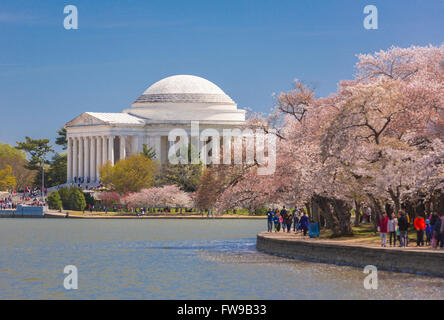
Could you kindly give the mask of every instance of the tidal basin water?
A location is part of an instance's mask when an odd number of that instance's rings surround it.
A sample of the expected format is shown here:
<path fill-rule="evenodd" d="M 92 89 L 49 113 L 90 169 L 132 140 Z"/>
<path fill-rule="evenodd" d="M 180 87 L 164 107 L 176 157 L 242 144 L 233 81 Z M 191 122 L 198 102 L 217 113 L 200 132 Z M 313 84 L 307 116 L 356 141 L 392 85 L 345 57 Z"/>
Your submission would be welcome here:
<path fill-rule="evenodd" d="M 375 290 L 364 290 L 363 281 L 366 275 L 361 268 L 315 263 L 272 256 L 257 252 L 255 248 L 256 234 L 265 228 L 266 220 L 126 220 L 34 219 L 0 219 L 0 299 L 7 299 L 444 299 L 444 279 L 425 276 L 379 271 L 379 288 Z M 68 290 L 63 287 L 64 273 L 65 265 L 75 265 L 78 269 L 78 290 Z"/>

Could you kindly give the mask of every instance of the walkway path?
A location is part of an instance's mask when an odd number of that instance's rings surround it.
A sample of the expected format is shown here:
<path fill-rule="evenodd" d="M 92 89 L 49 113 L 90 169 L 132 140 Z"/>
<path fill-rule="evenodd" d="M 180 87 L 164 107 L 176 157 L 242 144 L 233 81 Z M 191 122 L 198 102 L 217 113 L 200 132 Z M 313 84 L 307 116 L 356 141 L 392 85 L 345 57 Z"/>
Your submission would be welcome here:
<path fill-rule="evenodd" d="M 444 250 L 434 249 L 429 246 L 420 247 L 416 247 L 416 239 L 411 239 L 408 247 L 404 248 L 400 248 L 399 246 L 393 247 L 388 246 L 386 247 L 381 247 L 379 243 L 365 238 L 351 237 L 348 239 L 343 238 L 339 240 L 331 239 L 309 238 L 308 236 L 304 237 L 301 232 L 297 233 L 291 232 L 290 233 L 278 232 L 271 232 L 273 233 L 266 232 L 262 232 L 258 235 L 265 238 L 282 240 L 289 241 L 295 241 L 309 243 L 315 243 L 330 244 L 346 246 L 357 247 L 373 248 L 383 250 L 397 250 L 401 251 L 424 252 L 431 252 L 444 255 Z"/>

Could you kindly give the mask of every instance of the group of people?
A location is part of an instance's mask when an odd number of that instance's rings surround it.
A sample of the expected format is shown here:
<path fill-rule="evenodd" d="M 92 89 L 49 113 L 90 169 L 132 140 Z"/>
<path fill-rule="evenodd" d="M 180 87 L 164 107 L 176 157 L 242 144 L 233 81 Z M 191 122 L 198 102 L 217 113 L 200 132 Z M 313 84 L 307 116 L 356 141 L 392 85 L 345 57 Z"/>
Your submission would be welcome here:
<path fill-rule="evenodd" d="M 444 213 L 439 216 L 438 212 L 434 211 L 427 219 L 423 216 L 417 216 L 414 221 L 414 227 L 416 231 L 416 243 L 417 247 L 426 245 L 437 249 L 439 248 L 444 249 Z M 378 227 L 380 234 L 381 244 L 382 248 L 387 246 L 387 237 L 389 237 L 389 245 L 395 247 L 398 239 L 399 243 L 399 247 L 408 247 L 408 230 L 410 222 L 407 214 L 401 209 L 398 217 L 394 212 L 390 216 L 384 212 L 378 223 Z M 424 235 L 426 236 L 426 240 L 424 242 Z"/>
<path fill-rule="evenodd" d="M 275 232 L 280 232 L 280 231 L 289 233 L 293 227 L 293 232 L 301 231 L 305 237 L 306 236 L 309 228 L 309 218 L 303 210 L 301 215 L 301 211 L 296 208 L 291 212 L 287 211 L 284 205 L 282 210 L 276 209 L 278 208 L 273 209 L 269 208 L 266 214 L 267 216 L 267 220 L 268 232 L 273 232 L 273 226 Z"/>
<path fill-rule="evenodd" d="M 7 210 L 14 209 L 16 208 L 16 204 L 17 203 L 13 202 L 12 197 L 6 197 L 8 198 L 0 199 L 0 209 L 3 210 Z"/>
<path fill-rule="evenodd" d="M 35 191 L 28 191 L 21 194 L 16 193 L 18 192 L 13 192 L 9 193 L 9 196 L 0 199 L 0 210 L 15 210 L 18 205 L 37 206 L 45 206 L 47 202 L 43 201 L 43 203 L 40 198 L 36 195 Z"/>

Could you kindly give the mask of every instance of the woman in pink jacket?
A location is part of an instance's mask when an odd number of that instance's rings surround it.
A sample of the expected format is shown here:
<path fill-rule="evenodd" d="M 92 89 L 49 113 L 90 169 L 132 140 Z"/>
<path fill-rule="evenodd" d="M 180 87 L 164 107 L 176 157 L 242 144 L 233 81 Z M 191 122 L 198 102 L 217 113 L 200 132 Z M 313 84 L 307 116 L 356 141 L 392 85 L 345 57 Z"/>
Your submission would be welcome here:
<path fill-rule="evenodd" d="M 378 223 L 379 231 L 380 232 L 381 244 L 382 247 L 386 247 L 387 235 L 387 231 L 388 223 L 389 219 L 386 213 L 384 212 Z"/>

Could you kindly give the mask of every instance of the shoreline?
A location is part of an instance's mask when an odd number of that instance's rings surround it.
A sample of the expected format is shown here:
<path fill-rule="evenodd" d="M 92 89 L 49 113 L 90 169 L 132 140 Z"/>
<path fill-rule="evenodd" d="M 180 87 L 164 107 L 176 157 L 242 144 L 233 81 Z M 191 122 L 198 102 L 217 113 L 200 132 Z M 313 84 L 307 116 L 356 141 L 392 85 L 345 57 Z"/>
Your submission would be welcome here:
<path fill-rule="evenodd" d="M 403 249 L 396 247 L 387 247 L 383 248 L 379 246 L 365 243 L 336 240 L 310 239 L 299 238 L 294 233 L 286 234 L 279 234 L 264 232 L 257 234 L 257 240 L 256 247 L 258 251 L 274 255 L 315 262 L 358 267 L 363 267 L 367 265 L 375 265 L 378 269 L 398 272 L 402 272 L 427 275 L 437 277 L 444 277 L 444 250 L 437 250 L 425 248 L 408 247 Z"/>
<path fill-rule="evenodd" d="M 248 220 L 254 219 L 261 220 L 266 219 L 266 216 L 253 216 L 231 215 L 227 215 L 208 217 L 205 215 L 179 215 L 175 214 L 165 215 L 147 215 L 143 216 L 121 215 L 111 215 L 107 216 L 103 215 L 77 215 L 71 214 L 67 218 L 65 213 L 51 211 L 47 213 L 43 218 L 56 218 L 79 219 L 187 219 L 204 220 L 217 219 L 221 220 L 225 219 L 233 219 L 237 220 L 242 219 Z"/>

